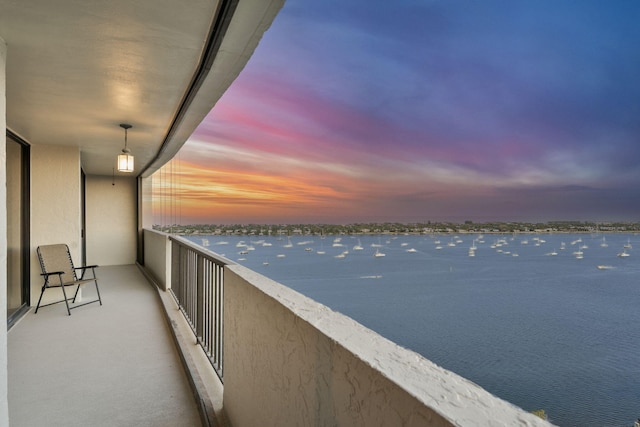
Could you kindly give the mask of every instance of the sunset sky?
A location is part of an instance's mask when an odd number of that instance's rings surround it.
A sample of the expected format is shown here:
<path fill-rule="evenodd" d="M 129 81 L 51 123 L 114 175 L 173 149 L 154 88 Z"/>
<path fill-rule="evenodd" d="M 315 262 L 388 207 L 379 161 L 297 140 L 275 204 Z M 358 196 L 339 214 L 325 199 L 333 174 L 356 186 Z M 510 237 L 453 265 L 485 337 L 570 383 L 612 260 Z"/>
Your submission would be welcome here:
<path fill-rule="evenodd" d="M 182 223 L 318 223 L 464 221 L 640 220 L 640 0 L 564 0 L 466 0 L 288 0 L 242 73 L 182 149 L 178 166 L 173 166 Z"/>

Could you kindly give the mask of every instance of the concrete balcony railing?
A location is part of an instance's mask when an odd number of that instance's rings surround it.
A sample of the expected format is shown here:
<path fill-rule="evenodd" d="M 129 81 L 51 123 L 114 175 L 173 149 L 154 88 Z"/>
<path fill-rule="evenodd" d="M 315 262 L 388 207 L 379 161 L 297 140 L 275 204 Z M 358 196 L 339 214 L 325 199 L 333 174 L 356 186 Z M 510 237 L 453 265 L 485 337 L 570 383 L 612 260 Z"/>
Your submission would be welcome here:
<path fill-rule="evenodd" d="M 196 337 L 222 380 L 222 408 L 216 412 L 234 426 L 334 425 L 381 426 L 546 426 L 550 424 L 492 395 L 477 385 L 384 338 L 347 317 L 255 272 L 221 257 L 184 239 L 145 229 L 145 266 L 158 284 L 167 290 L 177 286 L 177 299 L 196 336 L 203 331 L 218 331 L 223 335 L 214 338 Z M 212 301 L 220 301 L 219 307 L 205 307 Z M 223 324 L 199 325 L 201 321 Z"/>

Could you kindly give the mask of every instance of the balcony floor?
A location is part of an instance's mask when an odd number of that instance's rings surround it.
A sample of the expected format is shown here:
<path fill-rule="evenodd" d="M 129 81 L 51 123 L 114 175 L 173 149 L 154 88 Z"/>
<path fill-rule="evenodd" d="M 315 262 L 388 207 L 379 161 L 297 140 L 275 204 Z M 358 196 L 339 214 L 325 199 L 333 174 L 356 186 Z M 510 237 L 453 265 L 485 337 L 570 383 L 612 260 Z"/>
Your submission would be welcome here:
<path fill-rule="evenodd" d="M 9 417 L 11 427 L 28 426 L 200 426 L 201 422 L 193 394 L 169 330 L 157 292 L 135 265 L 102 267 L 97 269 L 103 306 L 97 303 L 77 308 L 68 316 L 63 303 L 41 308 L 36 315 L 32 310 L 8 332 L 8 346 Z M 83 297 L 86 302 L 92 297 L 92 284 L 83 291 Z"/>

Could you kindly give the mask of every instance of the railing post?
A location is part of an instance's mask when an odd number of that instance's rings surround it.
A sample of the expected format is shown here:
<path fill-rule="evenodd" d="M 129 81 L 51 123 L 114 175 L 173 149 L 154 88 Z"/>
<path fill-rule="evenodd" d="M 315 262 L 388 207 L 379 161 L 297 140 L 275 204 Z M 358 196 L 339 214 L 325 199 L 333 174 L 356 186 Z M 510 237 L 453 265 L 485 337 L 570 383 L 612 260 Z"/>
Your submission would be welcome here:
<path fill-rule="evenodd" d="M 215 265 L 215 277 L 214 284 L 215 288 L 214 295 L 214 323 L 213 327 L 215 331 L 212 343 L 212 356 L 219 369 L 221 377 L 223 373 L 223 335 L 224 295 L 223 296 L 224 288 L 224 266 L 219 265 Z"/>
<path fill-rule="evenodd" d="M 180 256 L 180 247 L 175 241 L 171 241 L 171 275 L 172 289 L 174 294 L 179 294 L 182 284 L 180 280 L 180 264 L 179 260 Z"/>
<path fill-rule="evenodd" d="M 222 381 L 223 365 L 223 316 L 224 266 L 231 261 L 216 257 L 215 255 L 180 237 L 172 236 L 171 265 L 171 276 L 172 286 L 169 290 L 174 297 L 181 311 L 191 327 L 196 339 L 209 359 L 215 371 Z"/>
<path fill-rule="evenodd" d="M 205 337 L 203 332 L 205 320 L 204 313 L 204 307 L 205 303 L 204 298 L 205 293 L 204 290 L 204 257 L 198 256 L 196 260 L 196 290 L 195 301 L 196 305 L 195 310 L 195 318 L 196 336 L 198 340 L 202 340 L 206 343 Z"/>

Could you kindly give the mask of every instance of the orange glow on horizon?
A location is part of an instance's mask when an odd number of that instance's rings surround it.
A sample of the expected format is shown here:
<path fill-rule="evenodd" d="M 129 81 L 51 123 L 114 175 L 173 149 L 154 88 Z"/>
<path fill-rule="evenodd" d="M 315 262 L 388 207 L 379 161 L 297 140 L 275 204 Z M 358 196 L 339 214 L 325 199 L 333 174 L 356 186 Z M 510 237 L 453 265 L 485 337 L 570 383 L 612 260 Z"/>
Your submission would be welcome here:
<path fill-rule="evenodd" d="M 168 168 L 154 181 L 153 196 L 153 206 L 154 216 L 161 216 L 168 206 L 177 206 L 181 217 L 192 219 L 218 218 L 222 221 L 228 221 L 232 218 L 237 218 L 240 223 L 248 216 L 266 218 L 272 218 L 304 215 L 304 211 L 330 212 L 335 209 L 335 205 L 344 199 L 344 195 L 329 187 L 301 174 L 282 176 L 253 171 L 248 173 L 210 168 L 181 160 L 179 167 L 172 170 Z"/>
<path fill-rule="evenodd" d="M 340 167 L 329 168 L 324 165 L 310 164 L 306 167 L 287 167 L 283 164 L 271 164 L 263 169 L 253 166 L 248 161 L 243 167 L 238 163 L 224 161 L 223 165 L 209 166 L 176 159 L 154 175 L 153 202 L 154 223 L 161 224 L 214 223 L 246 223 L 363 222 L 383 220 L 396 221 L 400 215 L 407 213 L 418 218 L 427 207 L 434 210 L 455 208 L 455 200 L 462 194 L 471 199 L 481 199 L 489 195 L 486 188 L 475 187 L 471 190 L 453 186 L 442 186 L 437 190 L 431 189 L 425 180 L 421 190 L 408 186 L 404 174 L 395 176 L 381 169 L 374 176 L 360 177 L 347 175 L 354 170 L 344 170 Z M 415 172 L 408 175 L 416 179 Z M 229 165 L 240 170 L 228 169 Z"/>

